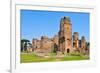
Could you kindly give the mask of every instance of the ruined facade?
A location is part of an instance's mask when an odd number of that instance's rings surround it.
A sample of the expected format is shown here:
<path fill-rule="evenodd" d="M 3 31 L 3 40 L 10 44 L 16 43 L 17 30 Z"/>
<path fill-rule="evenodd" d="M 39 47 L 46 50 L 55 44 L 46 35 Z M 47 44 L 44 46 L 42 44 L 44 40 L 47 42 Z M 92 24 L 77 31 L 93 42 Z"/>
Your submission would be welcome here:
<path fill-rule="evenodd" d="M 77 51 L 83 53 L 87 52 L 85 51 L 89 52 L 89 43 L 87 46 L 86 42 L 87 43 L 85 38 L 83 35 L 81 39 L 79 39 L 79 33 L 78 32 L 74 32 L 72 35 L 72 25 L 71 21 L 69 17 L 64 17 L 62 18 L 61 19 L 60 24 L 60 28 L 58 33 L 56 33 L 58 34 L 53 36 L 55 37 L 49 38 L 46 36 L 41 36 L 41 39 L 33 39 L 32 41 L 33 51 L 36 52 L 41 52 L 45 53 L 56 52 L 57 54 L 57 51 L 61 52 L 62 54 L 66 54 Z"/>
<path fill-rule="evenodd" d="M 51 52 L 52 48 L 51 50 L 53 43 L 51 39 L 50 39 L 46 36 L 42 36 L 41 39 L 41 46 L 40 50 L 41 48 L 43 52 Z"/>
<path fill-rule="evenodd" d="M 35 52 L 39 52 L 43 53 L 47 52 L 51 52 L 52 49 L 51 49 L 53 45 L 53 41 L 49 38 L 46 36 L 41 36 L 41 37 L 40 41 L 39 39 L 33 39 L 32 41 L 32 45 Z"/>
<path fill-rule="evenodd" d="M 86 51 L 86 40 L 84 36 L 82 36 L 81 41 L 81 53 L 85 53 Z"/>
<path fill-rule="evenodd" d="M 73 35 L 73 47 L 75 51 L 79 51 L 79 36 L 78 32 L 74 32 Z"/>
<path fill-rule="evenodd" d="M 61 18 L 60 26 L 59 37 L 59 50 L 63 53 L 69 53 L 72 49 L 72 25 L 69 18 L 67 17 L 63 17 L 65 18 Z"/>

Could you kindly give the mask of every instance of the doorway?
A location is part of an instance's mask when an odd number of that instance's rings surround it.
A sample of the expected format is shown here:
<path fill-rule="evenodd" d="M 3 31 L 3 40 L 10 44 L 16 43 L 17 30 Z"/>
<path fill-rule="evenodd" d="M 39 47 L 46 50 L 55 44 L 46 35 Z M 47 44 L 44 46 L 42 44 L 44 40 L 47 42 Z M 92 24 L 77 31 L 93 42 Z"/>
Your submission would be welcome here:
<path fill-rule="evenodd" d="M 67 49 L 67 53 L 70 53 L 70 49 Z"/>

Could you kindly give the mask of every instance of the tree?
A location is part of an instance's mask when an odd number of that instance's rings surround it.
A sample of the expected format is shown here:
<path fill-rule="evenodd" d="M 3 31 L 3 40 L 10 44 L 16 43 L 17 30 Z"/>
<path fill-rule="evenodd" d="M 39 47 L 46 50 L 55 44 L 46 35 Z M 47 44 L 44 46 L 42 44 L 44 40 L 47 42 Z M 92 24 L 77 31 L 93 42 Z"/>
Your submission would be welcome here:
<path fill-rule="evenodd" d="M 26 51 L 27 49 L 27 45 L 30 41 L 26 39 L 22 39 L 21 42 L 21 51 Z"/>
<path fill-rule="evenodd" d="M 57 53 L 58 49 L 58 45 L 55 43 L 54 42 L 54 47 L 53 52 L 56 53 Z"/>

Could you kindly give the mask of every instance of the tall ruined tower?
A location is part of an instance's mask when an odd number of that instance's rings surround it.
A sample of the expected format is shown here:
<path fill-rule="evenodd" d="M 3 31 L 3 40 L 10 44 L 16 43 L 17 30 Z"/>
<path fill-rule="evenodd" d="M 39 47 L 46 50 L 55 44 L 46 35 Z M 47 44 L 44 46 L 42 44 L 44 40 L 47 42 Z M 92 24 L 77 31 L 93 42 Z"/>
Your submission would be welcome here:
<path fill-rule="evenodd" d="M 59 38 L 59 52 L 60 50 L 63 54 L 67 53 L 70 53 L 72 49 L 72 25 L 69 17 L 63 17 L 62 19 L 61 17 L 60 25 Z"/>
<path fill-rule="evenodd" d="M 79 37 L 78 39 L 79 35 L 78 32 L 74 32 L 73 35 L 73 46 L 77 51 L 79 47 Z"/>
<path fill-rule="evenodd" d="M 81 53 L 85 53 L 86 45 L 86 40 L 84 36 L 82 36 L 81 39 Z"/>

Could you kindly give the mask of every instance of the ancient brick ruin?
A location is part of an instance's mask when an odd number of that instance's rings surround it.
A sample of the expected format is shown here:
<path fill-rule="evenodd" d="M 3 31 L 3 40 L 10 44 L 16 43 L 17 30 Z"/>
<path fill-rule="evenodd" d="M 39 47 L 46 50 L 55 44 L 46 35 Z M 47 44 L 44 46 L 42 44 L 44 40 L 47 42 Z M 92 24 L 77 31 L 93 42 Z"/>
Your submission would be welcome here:
<path fill-rule="evenodd" d="M 44 53 L 56 52 L 54 53 L 61 52 L 63 54 L 67 54 L 77 52 L 82 53 L 89 54 L 89 44 L 86 40 L 84 36 L 83 35 L 81 39 L 79 39 L 79 33 L 78 32 L 74 32 L 72 35 L 72 26 L 71 21 L 69 17 L 63 17 L 62 19 L 61 17 L 60 25 L 60 29 L 57 34 L 56 36 L 55 34 L 53 38 L 49 38 L 46 36 L 41 36 L 41 39 L 33 39 L 32 42 L 32 49 L 31 47 L 32 50 L 31 51 L 39 53 L 41 52 Z"/>

